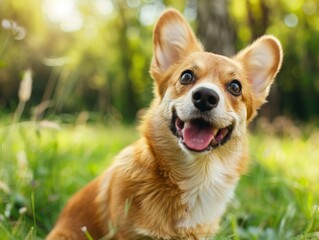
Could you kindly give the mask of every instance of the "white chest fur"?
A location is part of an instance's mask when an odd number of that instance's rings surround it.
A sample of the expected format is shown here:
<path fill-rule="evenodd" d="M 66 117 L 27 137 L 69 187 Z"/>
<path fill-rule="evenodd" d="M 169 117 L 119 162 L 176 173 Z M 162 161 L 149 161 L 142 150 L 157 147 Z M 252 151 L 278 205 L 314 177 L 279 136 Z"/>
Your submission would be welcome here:
<path fill-rule="evenodd" d="M 198 159 L 195 161 L 202 161 L 201 163 L 195 162 L 192 165 L 185 168 L 186 173 L 191 174 L 187 179 L 180 182 L 180 186 L 184 193 L 182 196 L 182 202 L 188 206 L 186 217 L 178 223 L 177 227 L 184 228 L 192 228 L 199 224 L 211 224 L 216 222 L 224 212 L 228 203 L 232 198 L 239 176 L 236 169 L 238 162 L 238 158 L 237 160 L 233 158 L 232 153 L 222 160 L 217 157 L 211 159 L 207 156 L 202 159 Z"/>

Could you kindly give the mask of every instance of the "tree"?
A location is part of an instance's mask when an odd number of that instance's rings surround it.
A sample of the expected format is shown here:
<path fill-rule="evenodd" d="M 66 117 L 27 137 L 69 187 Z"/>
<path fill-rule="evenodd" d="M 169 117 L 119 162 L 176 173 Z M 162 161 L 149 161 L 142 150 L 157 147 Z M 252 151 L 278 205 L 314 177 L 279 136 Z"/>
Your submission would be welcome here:
<path fill-rule="evenodd" d="M 199 0 L 198 3 L 197 32 L 200 39 L 207 51 L 213 52 L 217 54 L 222 54 L 228 56 L 232 56 L 235 52 L 235 34 L 234 30 L 233 25 L 230 19 L 228 9 L 228 0 L 215 0 L 213 1 Z"/>

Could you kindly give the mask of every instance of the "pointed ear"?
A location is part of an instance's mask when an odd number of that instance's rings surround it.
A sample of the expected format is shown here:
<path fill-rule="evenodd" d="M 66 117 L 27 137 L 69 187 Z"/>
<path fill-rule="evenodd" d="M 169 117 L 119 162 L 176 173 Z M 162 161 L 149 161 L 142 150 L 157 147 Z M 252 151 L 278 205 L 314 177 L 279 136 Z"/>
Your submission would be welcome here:
<path fill-rule="evenodd" d="M 258 109 L 262 104 L 266 102 L 266 97 L 268 96 L 271 85 L 281 66 L 282 62 L 283 54 L 281 45 L 278 39 L 269 35 L 267 35 L 262 37 L 257 40 L 251 45 L 240 52 L 235 56 L 235 60 L 239 61 L 242 65 L 247 74 L 249 82 L 251 83 L 251 87 L 253 91 L 255 102 L 255 108 Z"/>
<path fill-rule="evenodd" d="M 169 9 L 162 14 L 159 19 L 155 27 L 153 35 L 154 53 L 152 65 L 151 70 L 152 74 L 162 74 L 172 65 L 178 62 L 182 58 L 186 56 L 190 53 L 196 51 L 203 51 L 201 44 L 197 40 L 190 26 L 182 15 L 178 11 L 171 9 Z"/>

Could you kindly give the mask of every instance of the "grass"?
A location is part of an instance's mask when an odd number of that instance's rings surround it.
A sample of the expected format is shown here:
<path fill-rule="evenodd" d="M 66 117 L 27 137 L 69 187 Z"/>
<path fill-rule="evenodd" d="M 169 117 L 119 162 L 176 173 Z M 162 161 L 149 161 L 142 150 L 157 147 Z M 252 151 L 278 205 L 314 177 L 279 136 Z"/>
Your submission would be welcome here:
<path fill-rule="evenodd" d="M 55 123 L 43 121 L 44 122 L 21 122 L 0 128 L 0 239 L 42 239 L 52 227 L 58 214 L 66 201 L 75 191 L 83 186 L 105 169 L 120 149 L 137 139 L 137 133 L 133 127 L 118 125 L 107 126 L 97 125 L 64 125 L 60 126 Z M 229 207 L 221 222 L 221 228 L 215 239 L 293 239 L 298 240 L 319 238 L 319 129 L 305 134 L 294 136 L 287 134 L 280 137 L 260 131 L 251 135 L 251 164 L 248 172 L 241 180 L 236 192 L 236 197 Z"/>
<path fill-rule="evenodd" d="M 251 151 L 251 165 L 248 173 L 242 178 L 238 188 L 235 201 L 232 203 L 228 212 L 225 216 L 218 239 L 296 239 L 319 239 L 319 176 L 318 172 L 319 162 L 319 149 L 315 146 L 318 146 L 319 137 L 318 132 L 306 139 L 287 136 L 279 138 L 265 133 L 251 135 L 250 139 Z"/>

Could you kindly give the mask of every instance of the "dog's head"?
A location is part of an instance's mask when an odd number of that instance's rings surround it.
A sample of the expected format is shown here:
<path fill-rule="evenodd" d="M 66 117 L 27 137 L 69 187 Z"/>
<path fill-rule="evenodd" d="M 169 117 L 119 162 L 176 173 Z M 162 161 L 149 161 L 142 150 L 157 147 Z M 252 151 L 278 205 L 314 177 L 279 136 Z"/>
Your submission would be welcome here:
<path fill-rule="evenodd" d="M 151 67 L 151 74 L 155 81 L 158 108 L 173 136 L 183 150 L 191 153 L 196 152 L 206 153 L 226 145 L 229 140 L 239 138 L 245 135 L 247 123 L 252 120 L 260 106 L 265 102 L 271 85 L 281 65 L 282 59 L 282 50 L 279 41 L 271 36 L 263 36 L 232 58 L 205 52 L 202 46 L 195 36 L 191 28 L 182 15 L 174 10 L 168 10 L 160 17 L 154 31 L 154 54 Z"/>

